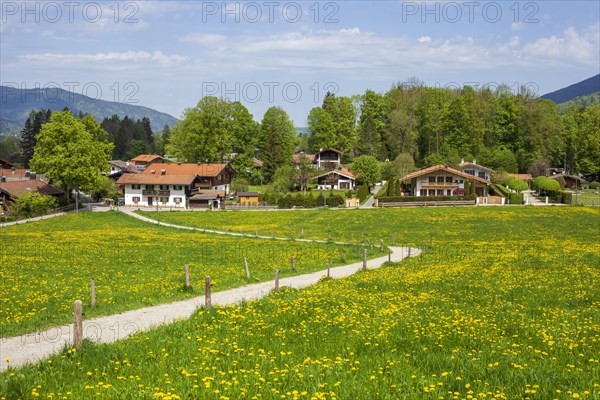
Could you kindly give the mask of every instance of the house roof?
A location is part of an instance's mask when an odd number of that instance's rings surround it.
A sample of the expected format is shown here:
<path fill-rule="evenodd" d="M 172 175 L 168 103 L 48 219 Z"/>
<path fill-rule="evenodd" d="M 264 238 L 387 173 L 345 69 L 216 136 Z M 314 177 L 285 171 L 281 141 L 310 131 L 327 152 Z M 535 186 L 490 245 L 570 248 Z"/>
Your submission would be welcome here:
<path fill-rule="evenodd" d="M 260 194 L 257 192 L 237 192 L 238 197 L 256 197 Z"/>
<path fill-rule="evenodd" d="M 551 179 L 555 179 L 559 177 L 567 178 L 576 180 L 580 181 L 582 180 L 580 177 L 573 175 L 562 173 L 558 173 L 560 174 L 550 175 L 549 178 Z"/>
<path fill-rule="evenodd" d="M 480 178 L 446 166 L 441 164 L 440 164 L 410 173 L 400 179 L 404 181 L 408 180 L 431 173 L 442 170 L 469 180 L 474 180 L 490 186 L 491 182 L 482 178 Z"/>
<path fill-rule="evenodd" d="M 15 167 L 14 164 L 13 164 L 8 161 L 1 158 L 0 159 L 0 166 L 3 166 L 4 169 L 9 169 Z"/>
<path fill-rule="evenodd" d="M 63 191 L 51 185 L 39 180 L 30 179 L 30 180 L 13 181 L 5 182 L 0 182 L 0 191 L 6 193 L 12 197 L 18 197 L 26 193 L 37 192 L 44 195 L 50 195 L 55 196 L 64 194 Z"/>
<path fill-rule="evenodd" d="M 168 164 L 158 163 L 156 164 L 151 164 L 144 170 L 143 175 L 153 174 L 151 172 L 153 169 L 157 175 L 161 173 L 162 170 L 165 170 L 166 175 L 195 175 L 203 177 L 215 177 L 221 173 L 229 164 L 204 164 L 180 163 Z"/>
<path fill-rule="evenodd" d="M 189 200 L 193 201 L 196 200 L 215 200 L 219 198 L 220 197 L 216 194 L 212 193 L 197 193 L 190 197 Z"/>
<path fill-rule="evenodd" d="M 461 169 L 471 167 L 476 167 L 479 169 L 489 172 L 493 172 L 493 170 L 491 169 L 475 163 L 469 162 L 465 162 L 460 165 Z"/>
<path fill-rule="evenodd" d="M 131 160 L 131 161 L 138 162 L 151 162 L 159 158 L 165 160 L 162 156 L 154 154 L 141 154 L 136 157 L 132 159 Z"/>
<path fill-rule="evenodd" d="M 226 195 L 226 191 L 224 190 L 201 189 L 194 189 L 193 193 L 195 194 L 199 194 L 208 195 L 208 194 L 213 195 L 224 198 Z"/>
<path fill-rule="evenodd" d="M 253 158 L 253 161 L 254 167 L 258 167 L 259 168 L 263 167 L 264 163 L 264 162 L 256 158 Z"/>
<path fill-rule="evenodd" d="M 328 148 L 324 149 L 320 149 L 317 153 L 318 154 L 328 151 L 330 151 L 334 152 L 338 154 L 342 154 L 342 151 L 338 150 L 334 148 Z"/>
<path fill-rule="evenodd" d="M 531 174 L 521 174 L 509 173 L 504 174 L 508 177 L 513 177 L 524 181 L 528 181 L 532 180 L 532 178 Z"/>
<path fill-rule="evenodd" d="M 335 174 L 343 176 L 352 179 L 356 179 L 356 177 L 352 172 L 345 168 L 341 167 L 342 168 L 335 169 L 315 177 L 312 179 L 317 179 L 321 177 L 326 176 L 331 174 Z"/>
<path fill-rule="evenodd" d="M 176 185 L 191 185 L 198 175 L 170 174 L 161 175 L 160 171 L 155 174 L 124 174 L 117 180 L 117 184 L 159 184 L 169 185 L 167 184 Z"/>

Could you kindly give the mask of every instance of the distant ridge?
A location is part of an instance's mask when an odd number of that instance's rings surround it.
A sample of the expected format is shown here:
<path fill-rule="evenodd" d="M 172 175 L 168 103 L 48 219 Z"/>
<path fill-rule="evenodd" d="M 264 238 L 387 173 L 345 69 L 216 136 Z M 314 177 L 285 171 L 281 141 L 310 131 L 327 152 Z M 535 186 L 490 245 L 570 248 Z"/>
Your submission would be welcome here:
<path fill-rule="evenodd" d="M 578 97 L 587 96 L 600 91 L 600 74 L 597 75 L 569 86 L 541 96 L 541 98 L 549 99 L 559 104 L 569 101 Z"/>
<path fill-rule="evenodd" d="M 53 111 L 62 111 L 65 107 L 70 109 L 72 113 L 77 114 L 81 112 L 93 115 L 100 121 L 115 114 L 122 118 L 126 115 L 135 120 L 146 117 L 150 120 L 153 131 L 161 131 L 165 125 L 174 126 L 178 120 L 171 115 L 145 107 L 126 103 L 112 102 L 93 98 L 58 88 L 34 89 L 17 89 L 12 87 L 0 86 L 0 133 L 18 133 L 23 126 L 31 110 L 49 109 Z"/>

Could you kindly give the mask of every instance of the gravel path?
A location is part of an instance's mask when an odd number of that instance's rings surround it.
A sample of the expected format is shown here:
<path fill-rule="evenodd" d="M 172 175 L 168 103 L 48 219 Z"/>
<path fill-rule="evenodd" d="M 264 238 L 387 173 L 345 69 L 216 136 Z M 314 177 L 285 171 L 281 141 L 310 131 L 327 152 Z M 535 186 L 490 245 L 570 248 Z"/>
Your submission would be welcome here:
<path fill-rule="evenodd" d="M 139 309 L 117 314 L 84 321 L 83 327 L 84 337 L 97 342 L 108 343 L 127 338 L 133 332 L 148 330 L 160 325 L 171 323 L 175 321 L 189 318 L 197 308 L 204 305 L 204 296 L 199 296 L 191 299 Z M 10 338 L 0 339 L 0 371 L 6 370 L 8 366 L 17 367 L 40 361 L 57 352 L 67 344 L 72 343 L 73 325 L 67 325 L 43 331 Z M 269 294 L 274 287 L 274 281 L 270 281 L 212 293 L 212 305 L 227 305 L 236 304 L 244 300 L 250 300 L 259 299 Z M 280 279 L 280 286 L 289 286 L 295 288 L 302 288 L 315 284 L 327 271 L 322 271 Z M 362 261 L 352 264 L 331 268 L 330 273 L 331 278 L 342 278 L 353 274 L 362 268 Z M 392 252 L 390 256 L 391 260 L 397 262 L 408 256 L 409 252 L 409 247 L 389 247 Z M 388 260 L 388 255 L 367 261 L 367 269 L 373 269 L 379 267 Z M 410 248 L 410 256 L 416 256 L 420 254 L 420 249 Z"/>

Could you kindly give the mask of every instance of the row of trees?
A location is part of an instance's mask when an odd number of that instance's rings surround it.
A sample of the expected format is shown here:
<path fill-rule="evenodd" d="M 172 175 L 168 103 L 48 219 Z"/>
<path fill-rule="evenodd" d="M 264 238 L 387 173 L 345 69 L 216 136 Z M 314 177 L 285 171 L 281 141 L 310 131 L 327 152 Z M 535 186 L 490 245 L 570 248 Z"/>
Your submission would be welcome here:
<path fill-rule="evenodd" d="M 600 121 L 600 105 L 569 107 L 563 114 L 551 100 L 535 98 L 525 90 L 513 95 L 506 86 L 496 90 L 484 89 L 476 90 L 467 86 L 461 89 L 444 89 L 427 87 L 415 80 L 407 84 L 397 84 L 384 94 L 368 90 L 363 95 L 352 98 L 336 97 L 329 94 L 321 107 L 314 108 L 309 112 L 308 125 L 313 135 L 309 141 L 313 148 L 335 146 L 354 155 L 368 154 L 380 160 L 395 160 L 399 154 L 410 155 L 418 168 L 443 163 L 455 165 L 462 159 L 477 159 L 480 163 L 495 169 L 503 169 L 509 172 L 527 172 L 536 160 L 544 160 L 555 166 L 563 166 L 567 171 L 594 174 L 600 173 L 600 134 L 597 128 Z M 347 107 L 353 103 L 355 108 Z"/>

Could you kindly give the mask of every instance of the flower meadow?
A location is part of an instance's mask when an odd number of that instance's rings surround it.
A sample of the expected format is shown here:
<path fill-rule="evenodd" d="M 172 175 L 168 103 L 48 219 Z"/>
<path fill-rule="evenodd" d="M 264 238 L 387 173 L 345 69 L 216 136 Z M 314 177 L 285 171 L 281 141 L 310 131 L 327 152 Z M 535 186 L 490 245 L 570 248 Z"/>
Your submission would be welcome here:
<path fill-rule="evenodd" d="M 88 212 L 63 216 L 48 220 L 9 227 L 0 228 L 0 324 L 0 337 L 6 337 L 71 322 L 73 301 L 80 298 L 84 303 L 86 318 L 182 299 L 204 294 L 204 276 L 211 276 L 214 292 L 249 283 L 273 279 L 274 269 L 280 269 L 282 277 L 327 268 L 329 258 L 334 266 L 360 260 L 356 246 L 343 246 L 332 244 L 269 240 L 212 235 L 152 225 L 115 212 L 103 213 Z M 90 309 L 90 280 L 95 278 L 97 306 Z M 189 265 L 192 289 L 184 288 L 183 264 Z M 248 261 L 251 279 L 246 278 L 244 258 Z M 375 256 L 384 254 L 376 247 L 367 251 Z M 295 257 L 295 272 L 291 267 L 291 256 Z"/>
<path fill-rule="evenodd" d="M 502 208 L 462 208 L 394 210 L 376 218 L 366 233 L 376 236 L 395 226 L 401 231 L 411 229 L 410 243 L 426 243 L 421 256 L 338 280 L 322 279 L 317 285 L 301 290 L 284 288 L 260 300 L 232 306 L 198 310 L 190 319 L 167 325 L 112 344 L 85 343 L 79 350 L 65 348 L 62 353 L 40 363 L 0 373 L 0 398 L 211 399 L 600 399 L 600 245 L 598 241 L 600 212 L 585 208 L 520 207 Z M 355 228 L 345 212 L 332 212 L 328 215 L 340 228 L 340 235 Z M 285 213 L 271 213 L 263 218 L 280 218 Z M 253 220 L 255 213 L 246 213 Z"/>

